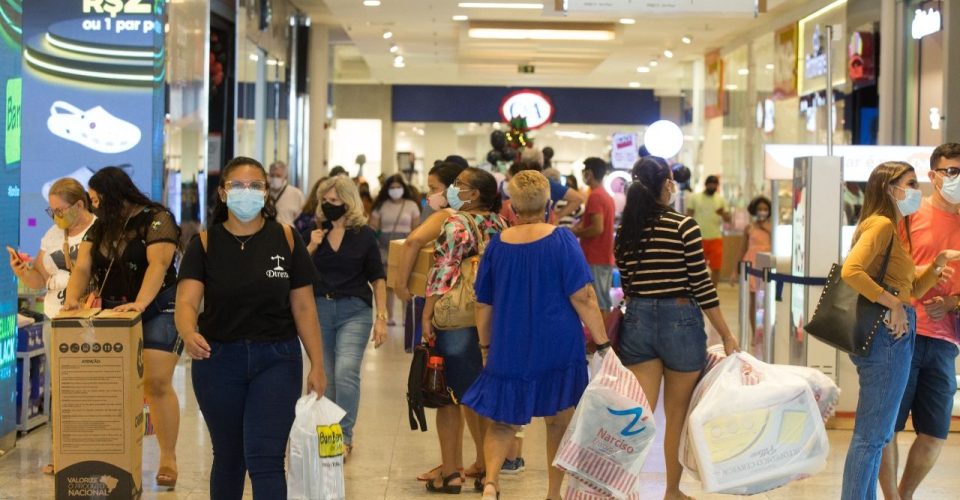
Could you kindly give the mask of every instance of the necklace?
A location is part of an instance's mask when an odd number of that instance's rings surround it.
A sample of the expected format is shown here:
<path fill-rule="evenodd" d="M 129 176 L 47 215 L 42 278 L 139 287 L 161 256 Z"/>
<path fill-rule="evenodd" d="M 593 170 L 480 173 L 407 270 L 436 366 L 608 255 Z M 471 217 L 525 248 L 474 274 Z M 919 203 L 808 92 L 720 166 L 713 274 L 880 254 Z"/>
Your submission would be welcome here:
<path fill-rule="evenodd" d="M 231 235 L 240 245 L 241 252 L 245 250 L 245 244 L 261 232 L 261 230 L 263 227 L 263 222 L 259 229 L 254 233 L 245 237 L 246 238 L 242 239 L 231 232 L 227 229 L 227 233 Z"/>

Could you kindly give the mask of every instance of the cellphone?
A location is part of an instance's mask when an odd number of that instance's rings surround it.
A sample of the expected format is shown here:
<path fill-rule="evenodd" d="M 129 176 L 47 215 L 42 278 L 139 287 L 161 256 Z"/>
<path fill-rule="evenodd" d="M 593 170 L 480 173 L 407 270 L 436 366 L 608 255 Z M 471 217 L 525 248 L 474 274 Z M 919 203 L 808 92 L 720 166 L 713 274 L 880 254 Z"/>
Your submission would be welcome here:
<path fill-rule="evenodd" d="M 7 246 L 6 248 L 9 254 L 14 258 L 20 263 L 22 264 L 23 260 L 15 249 L 10 246 Z"/>

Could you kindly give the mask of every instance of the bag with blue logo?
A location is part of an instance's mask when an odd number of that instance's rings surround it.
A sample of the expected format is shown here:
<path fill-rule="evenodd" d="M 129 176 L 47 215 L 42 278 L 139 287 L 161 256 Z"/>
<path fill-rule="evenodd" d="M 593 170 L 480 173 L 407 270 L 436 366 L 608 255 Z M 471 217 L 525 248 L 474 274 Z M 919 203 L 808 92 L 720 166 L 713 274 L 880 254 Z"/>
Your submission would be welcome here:
<path fill-rule="evenodd" d="M 639 487 L 639 475 L 654 440 L 656 429 L 652 409 L 636 377 L 625 368 L 615 353 L 608 350 L 604 356 L 595 355 L 591 365 L 592 376 L 563 438 L 553 464 L 578 481 L 567 481 L 571 486 L 583 483 L 593 490 L 606 496 L 621 499 L 636 498 Z M 578 498 L 584 488 L 580 492 L 568 491 L 566 498 Z"/>
<path fill-rule="evenodd" d="M 339 423 L 346 414 L 344 410 L 325 397 L 320 398 L 312 392 L 296 401 L 296 416 L 290 434 L 290 455 L 287 480 L 288 498 L 292 500 L 345 500 L 345 490 L 343 464 L 344 443 L 342 430 Z"/>

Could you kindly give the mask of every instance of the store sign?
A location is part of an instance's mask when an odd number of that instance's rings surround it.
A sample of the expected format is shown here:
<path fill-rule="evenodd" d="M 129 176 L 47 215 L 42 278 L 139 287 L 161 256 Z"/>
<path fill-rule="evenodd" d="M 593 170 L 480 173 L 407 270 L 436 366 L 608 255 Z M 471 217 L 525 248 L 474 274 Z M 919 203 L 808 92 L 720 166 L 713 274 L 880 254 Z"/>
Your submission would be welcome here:
<path fill-rule="evenodd" d="M 22 121 L 22 209 L 21 242 L 27 248 L 36 248 L 50 221 L 43 211 L 47 206 L 46 196 L 53 181 L 63 177 L 72 177 L 85 185 L 96 171 L 108 165 L 122 166 L 145 194 L 158 196 L 162 177 L 162 132 L 164 113 L 165 56 L 163 19 L 166 2 L 91 0 L 68 2 L 61 0 L 32 0 L 23 3 L 23 19 L 31 20 L 23 25 L 23 57 L 22 114 L 33 119 Z"/>
<path fill-rule="evenodd" d="M 913 166 L 920 182 L 928 182 L 929 160 L 934 147 L 903 146 L 836 145 L 834 149 L 834 156 L 843 157 L 844 173 L 844 182 L 866 182 L 874 168 L 881 163 L 889 161 L 903 161 Z M 786 180 L 793 179 L 794 159 L 802 157 L 824 156 L 828 153 L 825 145 L 765 145 L 764 150 L 764 160 L 765 176 L 766 180 Z"/>
<path fill-rule="evenodd" d="M 775 102 L 771 99 L 763 99 L 757 103 L 756 110 L 756 127 L 766 133 L 772 133 L 775 129 Z"/>
<path fill-rule="evenodd" d="M 631 169 L 639 158 L 639 150 L 637 134 L 633 133 L 615 133 L 612 137 L 612 152 L 611 156 L 612 162 L 613 169 Z"/>
<path fill-rule="evenodd" d="M 924 37 L 940 31 L 942 28 L 942 19 L 940 11 L 933 8 L 927 10 L 919 9 L 915 11 L 914 19 L 911 25 L 911 34 L 913 39 L 919 40 Z"/>
<path fill-rule="evenodd" d="M 792 24 L 776 31 L 775 35 L 774 94 L 774 99 L 783 99 L 797 96 L 797 85 L 798 31 L 796 24 Z"/>
<path fill-rule="evenodd" d="M 514 92 L 506 96 L 503 100 L 500 107 L 500 115 L 504 122 L 508 122 L 514 118 L 519 117 L 526 118 L 528 129 L 533 130 L 550 123 L 554 114 L 554 107 L 549 97 L 539 91 L 526 89 Z"/>
<path fill-rule="evenodd" d="M 649 1 L 627 0 L 566 0 L 566 12 L 606 12 L 629 13 L 664 14 L 735 14 L 754 15 L 758 13 L 757 0 L 669 0 Z"/>
<path fill-rule="evenodd" d="M 821 31 L 821 27 L 818 23 L 815 27 L 811 40 L 811 51 L 805 57 L 805 77 L 808 79 L 826 75 L 827 71 L 827 60 L 826 51 L 828 43 L 825 36 Z"/>

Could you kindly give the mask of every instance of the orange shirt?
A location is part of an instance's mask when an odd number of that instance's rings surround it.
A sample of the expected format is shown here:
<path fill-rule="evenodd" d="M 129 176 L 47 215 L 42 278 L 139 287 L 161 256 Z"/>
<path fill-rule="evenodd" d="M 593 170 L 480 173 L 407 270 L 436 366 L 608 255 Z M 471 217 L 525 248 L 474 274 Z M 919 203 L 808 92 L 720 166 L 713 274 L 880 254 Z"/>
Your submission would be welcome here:
<path fill-rule="evenodd" d="M 910 218 L 913 261 L 918 267 L 931 265 L 940 251 L 947 249 L 960 249 L 960 214 L 947 212 L 935 207 L 929 198 L 925 198 L 919 211 Z M 915 304 L 917 311 L 917 332 L 922 335 L 947 341 L 960 345 L 957 329 L 957 313 L 950 313 L 939 321 L 934 321 L 927 316 L 922 306 L 922 302 L 939 296 L 960 295 L 960 263 L 950 263 L 956 272 L 952 279 L 945 283 L 938 283 Z"/>

